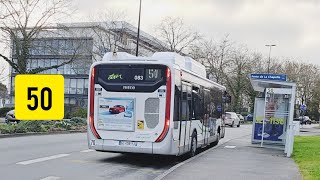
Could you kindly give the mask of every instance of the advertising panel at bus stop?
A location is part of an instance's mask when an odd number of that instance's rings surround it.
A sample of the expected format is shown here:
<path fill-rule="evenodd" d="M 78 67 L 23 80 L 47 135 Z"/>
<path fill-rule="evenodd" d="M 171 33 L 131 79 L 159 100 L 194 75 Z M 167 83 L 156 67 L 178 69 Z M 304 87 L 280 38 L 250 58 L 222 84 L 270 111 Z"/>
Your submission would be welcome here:
<path fill-rule="evenodd" d="M 275 96 L 267 98 L 267 102 L 264 101 L 264 99 L 260 99 L 260 101 L 256 101 L 255 120 L 253 135 L 253 139 L 256 141 L 260 141 L 262 139 L 262 135 L 265 141 L 273 141 L 277 142 L 277 141 L 281 142 L 285 137 L 284 130 L 284 125 L 286 125 L 286 120 L 288 117 L 284 114 L 288 113 L 286 111 L 288 107 L 288 99 L 283 99 L 283 95 L 275 95 Z M 263 129 L 263 118 L 265 118 L 265 126 Z"/>

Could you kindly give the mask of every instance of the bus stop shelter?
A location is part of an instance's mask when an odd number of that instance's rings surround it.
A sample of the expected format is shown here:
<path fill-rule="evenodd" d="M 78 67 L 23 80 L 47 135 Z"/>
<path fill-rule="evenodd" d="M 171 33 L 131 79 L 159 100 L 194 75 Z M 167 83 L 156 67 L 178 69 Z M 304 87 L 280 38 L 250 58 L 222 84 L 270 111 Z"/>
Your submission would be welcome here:
<path fill-rule="evenodd" d="M 294 136 L 294 125 L 293 121 L 295 100 L 296 88 L 296 83 L 288 82 L 286 75 L 282 74 L 251 74 L 250 77 L 251 85 L 255 91 L 259 92 L 259 96 L 255 99 L 253 119 L 252 142 L 253 144 L 257 144 L 262 147 L 266 147 L 277 148 L 283 149 L 287 157 L 291 156 L 293 148 Z"/>

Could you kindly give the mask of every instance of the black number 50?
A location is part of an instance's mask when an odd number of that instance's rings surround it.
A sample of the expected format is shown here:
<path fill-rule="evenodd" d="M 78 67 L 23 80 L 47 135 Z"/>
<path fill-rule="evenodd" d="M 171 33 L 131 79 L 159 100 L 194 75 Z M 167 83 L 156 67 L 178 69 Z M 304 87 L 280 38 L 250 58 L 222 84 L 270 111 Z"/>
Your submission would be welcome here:
<path fill-rule="evenodd" d="M 41 108 L 44 110 L 50 110 L 52 106 L 52 92 L 50 88 L 46 87 L 44 87 L 41 91 L 41 98 L 40 96 L 41 102 Z M 36 87 L 29 87 L 28 90 L 28 100 L 34 100 L 33 106 L 29 104 L 27 105 L 29 110 L 36 110 L 38 107 L 38 99 L 37 95 L 31 93 L 34 91 L 38 91 L 38 88 Z M 45 96 L 45 92 L 47 92 L 47 103 L 48 101 L 47 107 L 44 102 Z"/>

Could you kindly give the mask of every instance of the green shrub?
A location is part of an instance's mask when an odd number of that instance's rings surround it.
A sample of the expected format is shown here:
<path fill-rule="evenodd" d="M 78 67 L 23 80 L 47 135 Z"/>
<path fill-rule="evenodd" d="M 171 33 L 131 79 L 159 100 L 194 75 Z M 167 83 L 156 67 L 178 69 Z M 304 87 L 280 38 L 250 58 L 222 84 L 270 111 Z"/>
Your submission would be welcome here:
<path fill-rule="evenodd" d="M 59 128 L 63 130 L 70 130 L 71 129 L 71 125 L 63 121 L 61 122 L 59 122 L 54 125 L 55 128 Z"/>
<path fill-rule="evenodd" d="M 70 119 L 70 123 L 73 125 L 86 125 L 87 124 L 87 120 L 84 118 L 78 117 L 74 117 Z"/>
<path fill-rule="evenodd" d="M 15 125 L 6 124 L 2 124 L 1 126 L 0 124 L 0 134 L 10 134 L 15 133 Z"/>
<path fill-rule="evenodd" d="M 77 107 L 79 108 L 76 108 L 75 110 L 70 113 L 70 117 L 72 118 L 73 117 L 77 117 L 86 118 L 87 116 L 87 109 L 81 108 Z"/>
<path fill-rule="evenodd" d="M 42 122 L 40 121 L 22 121 L 16 126 L 23 126 L 26 130 L 28 132 L 46 132 L 46 129 L 42 126 Z"/>
<path fill-rule="evenodd" d="M 25 123 L 22 122 L 18 124 L 15 126 L 15 132 L 18 133 L 26 133 L 27 131 L 27 127 L 26 129 Z"/>
<path fill-rule="evenodd" d="M 5 117 L 7 112 L 10 112 L 8 111 L 15 109 L 12 107 L 2 107 L 4 108 L 0 108 L 0 117 Z"/>

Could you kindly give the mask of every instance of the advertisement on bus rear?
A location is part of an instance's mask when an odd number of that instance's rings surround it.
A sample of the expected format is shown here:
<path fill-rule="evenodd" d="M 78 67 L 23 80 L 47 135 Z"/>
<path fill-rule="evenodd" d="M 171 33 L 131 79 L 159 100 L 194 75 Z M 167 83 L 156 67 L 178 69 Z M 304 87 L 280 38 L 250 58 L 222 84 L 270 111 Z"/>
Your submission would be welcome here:
<path fill-rule="evenodd" d="M 97 125 L 99 130 L 108 130 L 129 131 L 134 131 L 134 99 L 128 98 L 106 98 L 101 97 L 99 100 L 98 121 Z"/>

